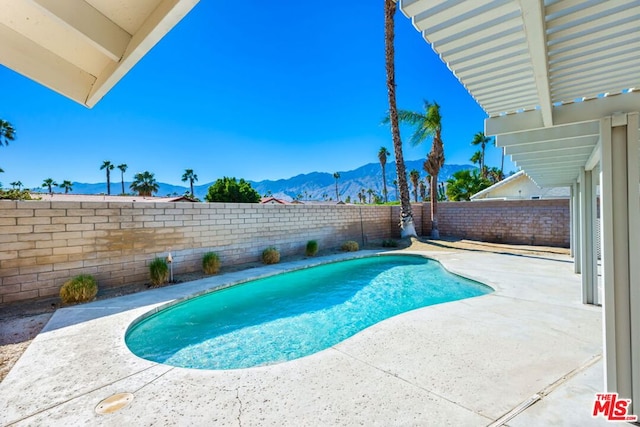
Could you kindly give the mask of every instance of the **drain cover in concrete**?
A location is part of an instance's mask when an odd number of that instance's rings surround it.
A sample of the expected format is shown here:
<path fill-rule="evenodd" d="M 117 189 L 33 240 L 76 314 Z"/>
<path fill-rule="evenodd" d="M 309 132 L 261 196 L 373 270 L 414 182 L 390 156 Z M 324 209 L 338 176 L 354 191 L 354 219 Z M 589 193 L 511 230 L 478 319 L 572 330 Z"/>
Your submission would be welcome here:
<path fill-rule="evenodd" d="M 129 393 L 118 393 L 107 398 L 100 402 L 95 409 L 96 413 L 101 414 L 109 414 L 117 411 L 129 405 L 133 398 L 133 394 Z"/>

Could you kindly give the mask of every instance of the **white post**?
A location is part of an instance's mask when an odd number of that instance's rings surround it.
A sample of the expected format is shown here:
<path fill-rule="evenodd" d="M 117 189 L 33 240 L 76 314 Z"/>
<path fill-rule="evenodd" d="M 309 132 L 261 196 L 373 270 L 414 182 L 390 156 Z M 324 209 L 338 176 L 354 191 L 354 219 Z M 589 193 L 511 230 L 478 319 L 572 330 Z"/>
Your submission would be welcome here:
<path fill-rule="evenodd" d="M 595 261 L 595 245 L 592 190 L 593 184 L 592 171 L 587 171 L 581 168 L 580 177 L 581 177 L 580 218 L 581 249 L 582 285 L 582 300 L 584 304 L 595 304 L 597 296 L 597 265 Z"/>
<path fill-rule="evenodd" d="M 582 186 L 580 182 L 575 182 L 571 188 L 572 192 L 571 205 L 571 218 L 572 224 L 571 231 L 572 243 L 572 248 L 574 260 L 574 272 L 577 274 L 581 273 L 582 267 L 582 258 L 581 254 L 582 246 L 581 232 L 583 227 L 583 217 L 580 210 L 581 205 L 579 201 L 583 198 L 582 191 Z"/>
<path fill-rule="evenodd" d="M 640 208 L 639 191 L 640 179 L 638 154 L 639 150 L 638 135 L 639 122 L 637 113 L 619 114 L 602 119 L 600 125 L 602 147 L 601 170 L 601 212 L 603 248 L 604 320 L 605 385 L 608 392 L 617 392 L 621 398 L 630 398 L 635 403 L 634 408 L 640 408 L 640 314 L 637 309 L 640 305 L 640 267 Z M 640 411 L 633 410 L 637 415 Z"/>

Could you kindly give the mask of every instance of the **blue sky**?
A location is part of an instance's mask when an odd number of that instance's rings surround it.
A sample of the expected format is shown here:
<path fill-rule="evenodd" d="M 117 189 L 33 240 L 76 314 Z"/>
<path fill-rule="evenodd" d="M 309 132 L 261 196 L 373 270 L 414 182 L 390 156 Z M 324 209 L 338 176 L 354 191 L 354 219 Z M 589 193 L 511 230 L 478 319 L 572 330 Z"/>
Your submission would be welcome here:
<path fill-rule="evenodd" d="M 86 108 L 0 65 L 0 79 L 3 89 L 0 117 L 11 122 L 17 130 L 17 139 L 7 147 L 0 147 L 0 181 L 6 186 L 18 180 L 33 188 L 49 177 L 57 181 L 102 182 L 106 178 L 99 168 L 104 160 L 129 165 L 125 180 L 142 171 L 154 172 L 158 181 L 182 185 L 180 178 L 186 168 L 194 169 L 202 184 L 227 175 L 254 180 L 283 178 L 314 171 L 332 172 L 349 170 L 377 160 L 377 150 L 384 145 L 393 153 L 389 127 L 379 125 L 388 108 L 385 81 L 382 1 L 340 3 L 338 7 L 319 7 L 317 3 L 298 2 L 294 8 L 284 2 L 249 0 L 241 3 L 202 1 L 141 60 L 92 110 Z M 436 100 L 441 106 L 446 163 L 467 163 L 476 148 L 469 145 L 475 133 L 482 130 L 486 115 L 400 11 L 396 16 L 396 78 L 399 109 L 421 110 L 423 99 Z M 416 148 L 404 145 L 406 159 L 424 158 L 430 147 L 430 141 Z M 500 165 L 500 150 L 491 146 L 487 151 L 487 165 Z M 515 168 L 505 158 L 505 172 Z M 408 140 L 410 129 L 403 129 L 403 140 Z"/>

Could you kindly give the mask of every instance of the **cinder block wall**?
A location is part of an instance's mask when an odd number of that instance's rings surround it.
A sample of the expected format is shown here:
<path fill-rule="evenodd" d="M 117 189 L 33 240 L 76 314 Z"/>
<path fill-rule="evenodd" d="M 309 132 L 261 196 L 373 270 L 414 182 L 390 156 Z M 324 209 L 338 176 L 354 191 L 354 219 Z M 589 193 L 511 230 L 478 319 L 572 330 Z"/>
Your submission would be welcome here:
<path fill-rule="evenodd" d="M 168 251 L 172 252 L 175 273 L 198 271 L 201 267 L 201 256 L 208 251 L 218 252 L 225 266 L 258 260 L 263 249 L 273 244 L 284 255 L 303 253 L 307 240 L 316 239 L 321 248 L 337 247 L 346 240 L 358 241 L 388 238 L 397 233 L 397 221 L 392 221 L 392 208 L 387 206 L 319 205 L 268 205 L 221 203 L 162 203 L 1 201 L 0 206 L 0 303 L 57 295 L 64 281 L 78 274 L 87 273 L 95 276 L 101 287 L 115 287 L 148 281 L 148 263 L 156 256 L 166 257 Z"/>
<path fill-rule="evenodd" d="M 438 202 L 438 226 L 441 236 L 457 237 L 488 242 L 565 247 L 569 247 L 570 241 L 570 224 L 569 199 L 550 199 L 548 200 L 515 200 L 460 202 Z M 429 236 L 431 231 L 430 203 L 423 203 L 423 234 Z"/>

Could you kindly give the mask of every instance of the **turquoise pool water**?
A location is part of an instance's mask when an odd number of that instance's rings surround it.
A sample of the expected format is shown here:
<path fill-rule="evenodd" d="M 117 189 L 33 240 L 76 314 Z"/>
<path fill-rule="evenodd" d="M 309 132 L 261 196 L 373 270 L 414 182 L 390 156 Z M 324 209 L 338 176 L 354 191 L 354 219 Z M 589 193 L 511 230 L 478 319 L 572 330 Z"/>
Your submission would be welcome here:
<path fill-rule="evenodd" d="M 399 255 L 383 255 L 327 264 L 248 282 L 193 298 L 167 308 L 131 326 L 126 335 L 126 343 L 134 354 L 146 359 L 174 366 L 203 369 L 237 369 L 278 363 L 306 356 L 330 347 L 366 328 L 385 319 L 410 310 L 430 305 L 472 297 L 492 292 L 491 288 L 449 273 L 438 262 L 417 256 Z"/>

